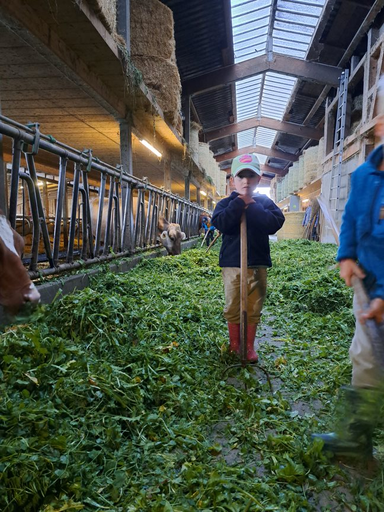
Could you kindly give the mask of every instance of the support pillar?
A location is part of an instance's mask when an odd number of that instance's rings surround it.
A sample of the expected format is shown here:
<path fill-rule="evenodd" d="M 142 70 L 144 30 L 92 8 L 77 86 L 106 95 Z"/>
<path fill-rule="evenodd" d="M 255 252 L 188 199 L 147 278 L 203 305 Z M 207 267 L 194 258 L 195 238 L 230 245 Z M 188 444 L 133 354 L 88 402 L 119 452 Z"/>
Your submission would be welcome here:
<path fill-rule="evenodd" d="M 201 191 L 200 187 L 196 187 L 197 203 L 199 205 L 201 205 L 201 200 L 200 189 Z"/>
<path fill-rule="evenodd" d="M 185 190 L 184 195 L 185 199 L 190 200 L 190 174 L 188 174 L 188 175 L 185 179 Z"/>
<path fill-rule="evenodd" d="M 131 123 L 126 120 L 120 120 L 119 124 L 120 128 L 120 151 L 121 165 L 124 173 L 133 175 L 132 162 L 132 130 Z"/>
<path fill-rule="evenodd" d="M 191 110 L 190 103 L 191 99 L 189 95 L 183 98 L 183 103 L 184 125 L 184 138 L 188 145 L 190 142 L 190 134 L 191 114 Z"/>
<path fill-rule="evenodd" d="M 3 156 L 3 136 L 4 135 L 0 134 L 0 208 L 7 217 L 7 208 L 6 187 L 6 167 Z M 0 99 L 0 116 L 1 114 L 1 97 Z"/>
<path fill-rule="evenodd" d="M 130 0 L 117 0 L 117 31 L 120 36 L 125 40 L 126 47 L 129 54 L 131 49 L 130 46 Z"/>

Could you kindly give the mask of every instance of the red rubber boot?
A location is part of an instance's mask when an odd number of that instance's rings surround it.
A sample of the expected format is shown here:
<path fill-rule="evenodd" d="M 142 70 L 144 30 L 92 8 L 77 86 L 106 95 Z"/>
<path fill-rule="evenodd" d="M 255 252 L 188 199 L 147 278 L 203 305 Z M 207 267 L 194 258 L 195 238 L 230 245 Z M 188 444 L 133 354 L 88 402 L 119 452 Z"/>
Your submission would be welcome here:
<path fill-rule="evenodd" d="M 258 355 L 255 351 L 254 348 L 254 344 L 256 333 L 257 325 L 253 324 L 249 324 L 247 327 L 247 360 L 251 362 L 257 362 L 258 360 Z"/>
<path fill-rule="evenodd" d="M 235 352 L 233 353 L 239 354 L 240 348 L 240 324 L 228 323 L 228 327 L 230 342 L 230 352 Z"/>

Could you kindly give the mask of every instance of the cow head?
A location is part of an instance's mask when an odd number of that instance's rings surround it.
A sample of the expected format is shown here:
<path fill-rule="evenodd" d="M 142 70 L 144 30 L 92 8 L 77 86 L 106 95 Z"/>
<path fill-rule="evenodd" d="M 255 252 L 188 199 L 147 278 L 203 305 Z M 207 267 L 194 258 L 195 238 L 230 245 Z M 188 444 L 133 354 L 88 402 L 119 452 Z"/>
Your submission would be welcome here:
<path fill-rule="evenodd" d="M 35 286 L 31 281 L 27 272 L 21 261 L 21 256 L 24 246 L 24 239 L 15 231 L 11 227 L 5 216 L 0 212 L 0 303 L 9 314 L 16 314 L 25 303 L 30 303 L 34 304 L 38 303 L 40 299 L 40 295 Z"/>
<path fill-rule="evenodd" d="M 163 245 L 167 251 L 169 255 L 177 255 L 181 254 L 181 241 L 186 239 L 185 233 L 181 231 L 180 225 L 175 223 L 169 223 L 165 218 L 161 217 L 158 222 L 158 227 L 160 234 L 160 240 Z"/>

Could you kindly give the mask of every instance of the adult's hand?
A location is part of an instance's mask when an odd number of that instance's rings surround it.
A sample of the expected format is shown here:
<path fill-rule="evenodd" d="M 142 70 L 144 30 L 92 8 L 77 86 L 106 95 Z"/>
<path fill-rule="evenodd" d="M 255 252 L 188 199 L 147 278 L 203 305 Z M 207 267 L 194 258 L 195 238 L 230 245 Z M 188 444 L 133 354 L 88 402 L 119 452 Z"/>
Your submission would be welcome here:
<path fill-rule="evenodd" d="M 374 319 L 378 323 L 382 323 L 384 320 L 384 300 L 380 298 L 375 298 L 370 302 L 369 309 L 360 315 L 359 318 L 360 322 L 364 324 L 367 319 Z"/>
<path fill-rule="evenodd" d="M 340 276 L 345 282 L 348 287 L 352 286 L 351 280 L 354 275 L 361 279 L 365 278 L 365 274 L 362 270 L 353 259 L 344 259 L 340 261 Z"/>

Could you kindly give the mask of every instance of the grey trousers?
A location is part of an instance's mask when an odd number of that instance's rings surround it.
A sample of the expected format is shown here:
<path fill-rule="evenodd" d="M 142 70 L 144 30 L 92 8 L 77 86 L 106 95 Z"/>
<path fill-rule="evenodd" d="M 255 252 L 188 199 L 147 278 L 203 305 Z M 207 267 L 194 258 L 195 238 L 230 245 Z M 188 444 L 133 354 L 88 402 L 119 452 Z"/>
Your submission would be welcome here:
<path fill-rule="evenodd" d="M 350 346 L 349 353 L 352 364 L 352 385 L 358 387 L 378 387 L 382 380 L 380 369 L 375 359 L 372 349 L 371 343 L 363 327 L 357 318 L 359 311 L 356 299 L 354 296 L 353 303 L 353 309 L 356 319 L 355 332 Z"/>

